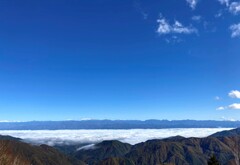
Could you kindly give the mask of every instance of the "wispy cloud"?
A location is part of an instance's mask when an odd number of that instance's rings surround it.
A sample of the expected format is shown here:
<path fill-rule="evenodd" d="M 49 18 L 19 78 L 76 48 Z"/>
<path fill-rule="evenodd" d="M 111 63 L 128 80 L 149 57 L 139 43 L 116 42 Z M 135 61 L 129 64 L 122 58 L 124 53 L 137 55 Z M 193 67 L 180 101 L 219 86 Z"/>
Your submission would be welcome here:
<path fill-rule="evenodd" d="M 77 150 L 77 151 L 82 150 L 92 150 L 97 148 L 95 144 L 88 144 L 90 145 L 86 145 L 82 147 L 79 147 Z"/>
<path fill-rule="evenodd" d="M 240 1 L 236 2 L 237 1 L 232 2 L 229 0 L 217 0 L 221 3 L 219 4 L 225 5 L 227 10 L 234 15 L 236 15 L 240 14 Z M 231 37 L 233 38 L 240 37 L 240 23 L 236 24 L 232 24 L 229 28 L 231 31 Z M 223 10 L 220 10 L 218 14 L 215 15 L 215 17 L 221 17 L 223 14 Z"/>
<path fill-rule="evenodd" d="M 220 3 L 221 4 L 226 6 L 230 13 L 234 14 L 235 15 L 240 14 L 240 2 L 235 2 L 237 1 L 233 2 L 230 2 L 230 0 L 218 0 Z"/>
<path fill-rule="evenodd" d="M 219 107 L 215 110 L 225 110 L 225 107 L 221 106 L 222 107 Z"/>
<path fill-rule="evenodd" d="M 193 17 L 192 15 L 192 20 L 195 21 L 200 22 L 202 18 L 200 15 L 194 15 Z"/>
<path fill-rule="evenodd" d="M 230 0 L 218 0 L 222 5 L 226 5 L 228 8 Z"/>
<path fill-rule="evenodd" d="M 198 2 L 198 0 L 186 0 L 186 1 L 190 7 L 194 10 L 195 9 Z"/>
<path fill-rule="evenodd" d="M 229 97 L 234 98 L 239 98 L 240 100 L 240 91 L 236 90 L 233 90 L 229 92 L 228 95 Z"/>
<path fill-rule="evenodd" d="M 232 118 L 227 118 L 223 116 L 220 118 L 225 121 L 233 121 L 231 122 L 238 121 L 236 119 Z"/>
<path fill-rule="evenodd" d="M 240 23 L 236 24 L 231 25 L 229 29 L 231 30 L 231 36 L 232 38 L 239 37 L 240 37 Z"/>
<path fill-rule="evenodd" d="M 204 137 L 223 130 L 230 130 L 226 128 L 188 128 L 186 129 L 145 129 L 117 130 L 55 130 L 57 131 L 51 130 L 39 130 L 35 131 L 31 130 L 21 131 L 0 131 L 0 135 L 8 135 L 24 139 L 27 142 L 38 144 L 47 144 L 52 146 L 57 145 L 63 145 L 84 144 L 91 144 L 78 149 L 91 149 L 95 147 L 93 144 L 95 144 L 105 140 L 117 140 L 128 143 L 133 144 L 143 142 L 152 139 L 160 139 L 178 135 L 186 137 Z"/>
<path fill-rule="evenodd" d="M 183 40 L 177 36 L 173 35 L 174 36 L 171 36 L 165 39 L 166 42 L 169 43 L 173 43 L 173 44 L 182 42 Z"/>
<path fill-rule="evenodd" d="M 219 18 L 222 17 L 223 13 L 223 10 L 219 10 L 217 14 L 215 14 L 215 18 Z"/>
<path fill-rule="evenodd" d="M 159 19 L 157 21 L 159 24 L 159 28 L 158 26 L 157 32 L 160 34 L 168 34 L 172 32 L 171 28 L 172 28 L 170 24 L 163 18 Z"/>
<path fill-rule="evenodd" d="M 230 105 L 227 107 L 230 109 L 236 110 L 240 110 L 240 103 L 235 103 Z"/>
<path fill-rule="evenodd" d="M 221 100 L 222 99 L 218 96 L 214 96 L 216 97 L 213 99 L 217 100 Z"/>
<path fill-rule="evenodd" d="M 148 15 L 143 8 L 140 2 L 141 1 L 136 1 L 138 0 L 134 1 L 134 6 L 138 13 L 139 12 L 142 16 L 145 21 L 148 17 Z"/>
<path fill-rule="evenodd" d="M 240 13 L 240 2 L 232 2 L 229 6 L 229 11 L 234 14 L 236 15 Z"/>
<path fill-rule="evenodd" d="M 171 25 L 165 18 L 161 17 L 161 18 L 156 21 L 160 24 L 159 25 L 157 31 L 157 33 L 161 35 L 166 34 L 174 33 L 177 34 L 188 34 L 197 33 L 197 29 L 191 26 L 187 26 L 189 27 L 183 25 L 183 24 L 176 20 L 174 23 L 174 24 Z"/>
<path fill-rule="evenodd" d="M 174 25 L 172 27 L 172 31 L 176 33 L 182 33 L 187 34 L 196 33 L 197 31 L 195 28 L 191 27 L 186 27 L 182 25 L 183 24 L 178 21 L 175 21 Z"/>
<path fill-rule="evenodd" d="M 23 121 L 10 120 L 0 120 L 0 123 L 4 123 L 13 122 L 25 122 Z"/>

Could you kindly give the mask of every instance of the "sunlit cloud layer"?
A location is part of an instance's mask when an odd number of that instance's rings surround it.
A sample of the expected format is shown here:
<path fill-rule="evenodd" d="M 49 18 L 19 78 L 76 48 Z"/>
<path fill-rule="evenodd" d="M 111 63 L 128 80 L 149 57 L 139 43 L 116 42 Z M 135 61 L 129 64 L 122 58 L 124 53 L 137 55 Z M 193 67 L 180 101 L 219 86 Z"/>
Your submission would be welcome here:
<path fill-rule="evenodd" d="M 33 131 L 29 130 L 13 131 L 7 130 L 9 131 L 0 131 L 0 135 L 8 135 L 20 138 L 25 141 L 37 144 L 45 144 L 53 146 L 54 145 L 60 145 L 83 144 L 94 144 L 106 140 L 117 140 L 128 143 L 134 144 L 146 141 L 152 139 L 160 139 L 178 135 L 186 137 L 205 137 L 214 133 L 225 130 L 229 130 L 231 128 L 188 128 L 186 129 L 142 129 L 120 130 L 41 130 Z M 93 146 L 88 146 L 91 147 Z"/>

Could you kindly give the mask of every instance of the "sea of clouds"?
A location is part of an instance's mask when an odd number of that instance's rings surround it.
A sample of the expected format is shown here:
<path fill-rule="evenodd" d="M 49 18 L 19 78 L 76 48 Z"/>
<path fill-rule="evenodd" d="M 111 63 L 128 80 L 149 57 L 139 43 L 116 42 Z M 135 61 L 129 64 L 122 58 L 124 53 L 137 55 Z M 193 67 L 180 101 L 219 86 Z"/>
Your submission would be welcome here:
<path fill-rule="evenodd" d="M 144 142 L 151 139 L 160 139 L 179 135 L 185 137 L 205 137 L 217 132 L 225 130 L 229 130 L 232 128 L 183 128 L 179 129 L 173 128 L 171 129 L 141 129 L 119 130 L 108 130 L 110 129 L 104 130 L 0 130 L 0 135 L 8 135 L 20 138 L 27 142 L 38 144 L 45 144 L 53 146 L 56 145 L 62 145 L 85 144 L 95 144 L 102 141 L 107 140 L 117 140 L 128 143 L 133 144 Z"/>

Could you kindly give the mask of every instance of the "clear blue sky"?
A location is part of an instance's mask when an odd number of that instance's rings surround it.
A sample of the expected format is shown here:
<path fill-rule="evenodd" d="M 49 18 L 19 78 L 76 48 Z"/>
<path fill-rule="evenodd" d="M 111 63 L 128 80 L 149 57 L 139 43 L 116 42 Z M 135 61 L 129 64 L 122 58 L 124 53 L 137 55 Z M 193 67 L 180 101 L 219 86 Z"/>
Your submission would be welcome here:
<path fill-rule="evenodd" d="M 19 121 L 34 120 L 60 120 L 89 118 L 100 119 L 201 119 L 205 120 L 210 119 L 218 120 L 225 119 L 233 119 L 240 120 L 240 110 L 238 93 L 240 89 L 240 20 L 239 1 L 217 0 L 166 0 L 92 0 L 0 0 L 0 120 L 15 120 Z"/>

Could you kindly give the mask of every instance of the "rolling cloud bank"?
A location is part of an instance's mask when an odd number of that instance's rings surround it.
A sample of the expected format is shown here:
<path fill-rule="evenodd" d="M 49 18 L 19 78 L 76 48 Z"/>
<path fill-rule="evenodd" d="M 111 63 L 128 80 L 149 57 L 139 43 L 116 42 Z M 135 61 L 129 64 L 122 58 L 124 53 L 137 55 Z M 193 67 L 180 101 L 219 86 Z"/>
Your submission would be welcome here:
<path fill-rule="evenodd" d="M 27 142 L 38 144 L 45 144 L 53 146 L 56 145 L 64 145 L 85 144 L 94 144 L 106 140 L 118 140 L 122 142 L 131 143 L 129 144 L 134 144 L 146 141 L 152 139 L 160 139 L 178 135 L 186 137 L 205 137 L 214 133 L 225 130 L 229 130 L 232 128 L 174 128 L 170 129 L 133 129 L 127 130 L 121 129 L 123 130 L 4 130 L 0 131 L 0 135 L 8 135 L 20 138 Z"/>

